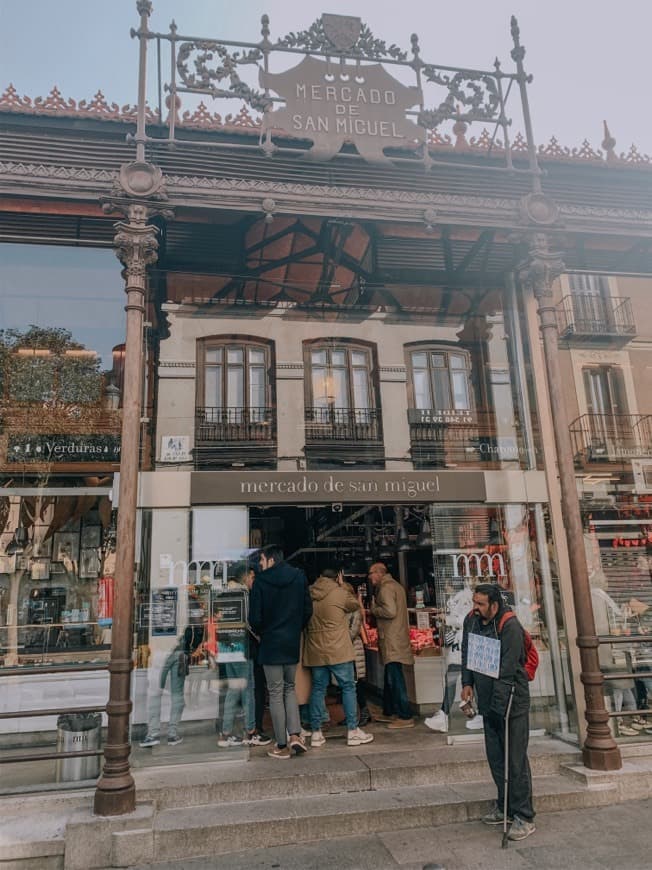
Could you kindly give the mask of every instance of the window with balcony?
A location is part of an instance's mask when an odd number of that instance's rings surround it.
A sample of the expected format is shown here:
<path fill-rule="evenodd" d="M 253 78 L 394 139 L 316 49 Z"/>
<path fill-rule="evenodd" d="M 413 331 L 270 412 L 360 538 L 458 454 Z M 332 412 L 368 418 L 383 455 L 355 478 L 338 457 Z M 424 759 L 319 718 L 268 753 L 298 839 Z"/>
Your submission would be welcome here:
<path fill-rule="evenodd" d="M 625 343 L 634 336 L 636 332 L 630 299 L 626 297 L 615 297 L 611 295 L 608 276 L 585 273 L 569 274 L 568 279 L 570 294 L 563 298 L 558 309 L 560 331 L 561 337 L 599 341 L 613 341 L 619 339 L 621 343 Z"/>
<path fill-rule="evenodd" d="M 340 445 L 342 457 L 346 451 L 346 445 L 357 444 L 377 445 L 383 440 L 377 398 L 377 389 L 374 379 L 375 364 L 372 347 L 344 341 L 340 344 L 332 343 L 306 343 L 306 445 L 308 453 L 314 445 Z M 376 461 L 383 452 L 371 447 L 368 457 Z M 361 457 L 356 446 L 347 462 Z"/>
<path fill-rule="evenodd" d="M 414 395 L 414 409 L 421 411 L 431 411 L 433 416 L 456 416 L 469 416 L 471 412 L 470 359 L 468 353 L 435 347 L 413 350 L 410 354 L 411 370 Z"/>
<path fill-rule="evenodd" d="M 195 458 L 202 464 L 218 464 L 235 465 L 255 463 L 264 458 L 269 462 L 275 439 L 275 419 L 273 410 L 271 368 L 271 345 L 259 341 L 240 339 L 233 340 L 216 338 L 200 342 L 199 359 L 198 398 L 196 413 Z M 243 450 L 247 443 L 254 448 L 258 444 L 262 450 Z"/>
<path fill-rule="evenodd" d="M 629 414 L 623 370 L 617 366 L 602 365 L 585 367 L 582 373 L 587 413 L 570 423 L 570 429 L 576 462 L 626 462 L 634 458 L 650 455 L 652 449 L 650 415 Z"/>

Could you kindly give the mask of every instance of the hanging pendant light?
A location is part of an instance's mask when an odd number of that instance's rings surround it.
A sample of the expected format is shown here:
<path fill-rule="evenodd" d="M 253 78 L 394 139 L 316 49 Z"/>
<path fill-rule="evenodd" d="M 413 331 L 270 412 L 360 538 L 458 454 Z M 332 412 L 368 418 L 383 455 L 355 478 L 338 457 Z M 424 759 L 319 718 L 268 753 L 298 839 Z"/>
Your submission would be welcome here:
<path fill-rule="evenodd" d="M 399 528 L 399 531 L 397 539 L 397 552 L 407 552 L 411 550 L 411 545 L 409 536 L 405 527 L 402 523 Z"/>
<path fill-rule="evenodd" d="M 379 550 L 378 555 L 380 560 L 385 561 L 391 559 L 393 555 L 393 551 L 385 534 L 383 534 L 380 541 L 379 546 Z"/>
<path fill-rule="evenodd" d="M 430 526 L 428 520 L 424 517 L 419 534 L 416 540 L 416 547 L 422 548 L 431 547 L 433 542 L 432 541 Z"/>

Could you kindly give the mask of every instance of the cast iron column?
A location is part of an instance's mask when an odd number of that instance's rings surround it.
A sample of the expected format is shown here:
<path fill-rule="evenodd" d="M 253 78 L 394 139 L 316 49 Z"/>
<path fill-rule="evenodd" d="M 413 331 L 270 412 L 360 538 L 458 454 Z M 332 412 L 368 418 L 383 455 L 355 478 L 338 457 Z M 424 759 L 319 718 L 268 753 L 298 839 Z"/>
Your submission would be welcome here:
<path fill-rule="evenodd" d="M 587 734 L 582 751 L 585 766 L 591 769 L 606 771 L 619 769 L 622 765 L 620 751 L 608 727 L 609 716 L 605 706 L 603 691 L 604 680 L 599 664 L 597 639 L 583 538 L 583 532 L 570 437 L 564 399 L 558 353 L 558 335 L 557 314 L 553 302 L 552 283 L 563 271 L 564 266 L 561 258 L 550 250 L 548 238 L 545 234 L 536 232 L 527 238 L 527 254 L 519 269 L 521 283 L 531 288 L 537 301 L 543 345 L 559 473 L 563 515 L 567 539 L 578 635 L 577 643 L 580 650 L 581 668 L 580 678 L 584 686 L 586 705 Z"/>
<path fill-rule="evenodd" d="M 135 540 L 142 398 L 143 340 L 147 269 L 157 258 L 157 229 L 147 223 L 148 211 L 146 205 L 133 203 L 125 207 L 128 220 L 116 223 L 117 232 L 114 239 L 116 254 L 124 266 L 125 288 L 127 294 L 125 360 L 118 519 L 111 657 L 109 666 L 110 678 L 109 699 L 107 707 L 108 733 L 104 754 L 104 768 L 95 793 L 94 812 L 100 815 L 116 815 L 133 811 L 135 807 L 135 784 L 129 766 L 130 740 L 131 686 L 133 626 Z"/>

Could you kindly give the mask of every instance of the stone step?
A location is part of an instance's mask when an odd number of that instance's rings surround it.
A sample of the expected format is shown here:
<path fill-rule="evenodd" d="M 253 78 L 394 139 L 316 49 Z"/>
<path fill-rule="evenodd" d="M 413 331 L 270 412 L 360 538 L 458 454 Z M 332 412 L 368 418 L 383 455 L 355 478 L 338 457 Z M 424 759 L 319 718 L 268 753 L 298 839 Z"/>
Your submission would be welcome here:
<path fill-rule="evenodd" d="M 152 863 L 213 855 L 330 838 L 377 833 L 383 831 L 437 826 L 480 818 L 488 809 L 496 793 L 492 783 L 463 782 L 436 785 L 389 788 L 366 792 L 286 797 L 227 804 L 163 809 L 154 816 L 153 831 L 129 830 L 113 834 L 112 853 L 114 866 L 128 866 L 139 861 Z M 614 788 L 608 785 L 590 790 L 564 775 L 534 777 L 534 789 L 537 812 L 606 805 L 614 800 Z"/>
<path fill-rule="evenodd" d="M 66 814 L 36 812 L 12 817 L 3 828 L 3 832 L 0 836 L 0 870 L 60 870 L 64 865 Z"/>
<path fill-rule="evenodd" d="M 139 800 L 151 802 L 158 809 L 212 804 L 217 805 L 290 797 L 370 791 L 383 789 L 469 782 L 490 782 L 490 776 L 483 745 L 453 746 L 441 745 L 435 748 L 410 751 L 377 751 L 372 744 L 351 750 L 330 740 L 334 745 L 325 750 L 310 750 L 306 756 L 286 762 L 270 759 L 262 749 L 248 762 L 191 764 L 172 768 L 152 768 L 135 773 Z M 529 754 L 533 776 L 557 775 L 562 765 L 579 764 L 580 756 L 574 748 L 560 742 L 546 739 L 532 741 Z"/>

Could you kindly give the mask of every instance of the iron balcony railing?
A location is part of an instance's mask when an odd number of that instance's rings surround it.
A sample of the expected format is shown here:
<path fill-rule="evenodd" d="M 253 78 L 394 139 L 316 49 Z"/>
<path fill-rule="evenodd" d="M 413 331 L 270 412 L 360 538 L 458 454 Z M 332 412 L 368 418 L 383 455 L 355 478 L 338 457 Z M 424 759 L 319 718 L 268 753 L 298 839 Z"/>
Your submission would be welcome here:
<path fill-rule="evenodd" d="M 325 441 L 368 442 L 382 442 L 381 415 L 379 409 L 343 409 L 331 407 L 321 408 L 306 408 L 305 421 L 306 442 L 311 443 Z"/>
<path fill-rule="evenodd" d="M 595 294 L 573 294 L 564 297 L 557 307 L 559 330 L 562 338 L 573 338 L 608 339 L 616 337 L 625 339 L 633 337 L 636 333 L 630 298 L 605 297 Z"/>
<path fill-rule="evenodd" d="M 275 413 L 273 407 L 198 407 L 195 414 L 195 441 L 197 445 L 230 442 L 269 442 L 276 438 Z"/>
<path fill-rule="evenodd" d="M 456 412 L 418 411 L 411 409 L 408 413 L 413 459 L 418 462 L 444 466 L 453 464 L 525 461 L 527 457 L 522 441 L 519 428 L 513 420 L 502 424 L 493 412 L 472 411 L 467 414 Z"/>
<path fill-rule="evenodd" d="M 632 459 L 644 457 L 652 457 L 652 415 L 590 414 L 585 414 L 573 421 L 569 426 L 574 457 L 581 462 L 626 462 Z"/>

